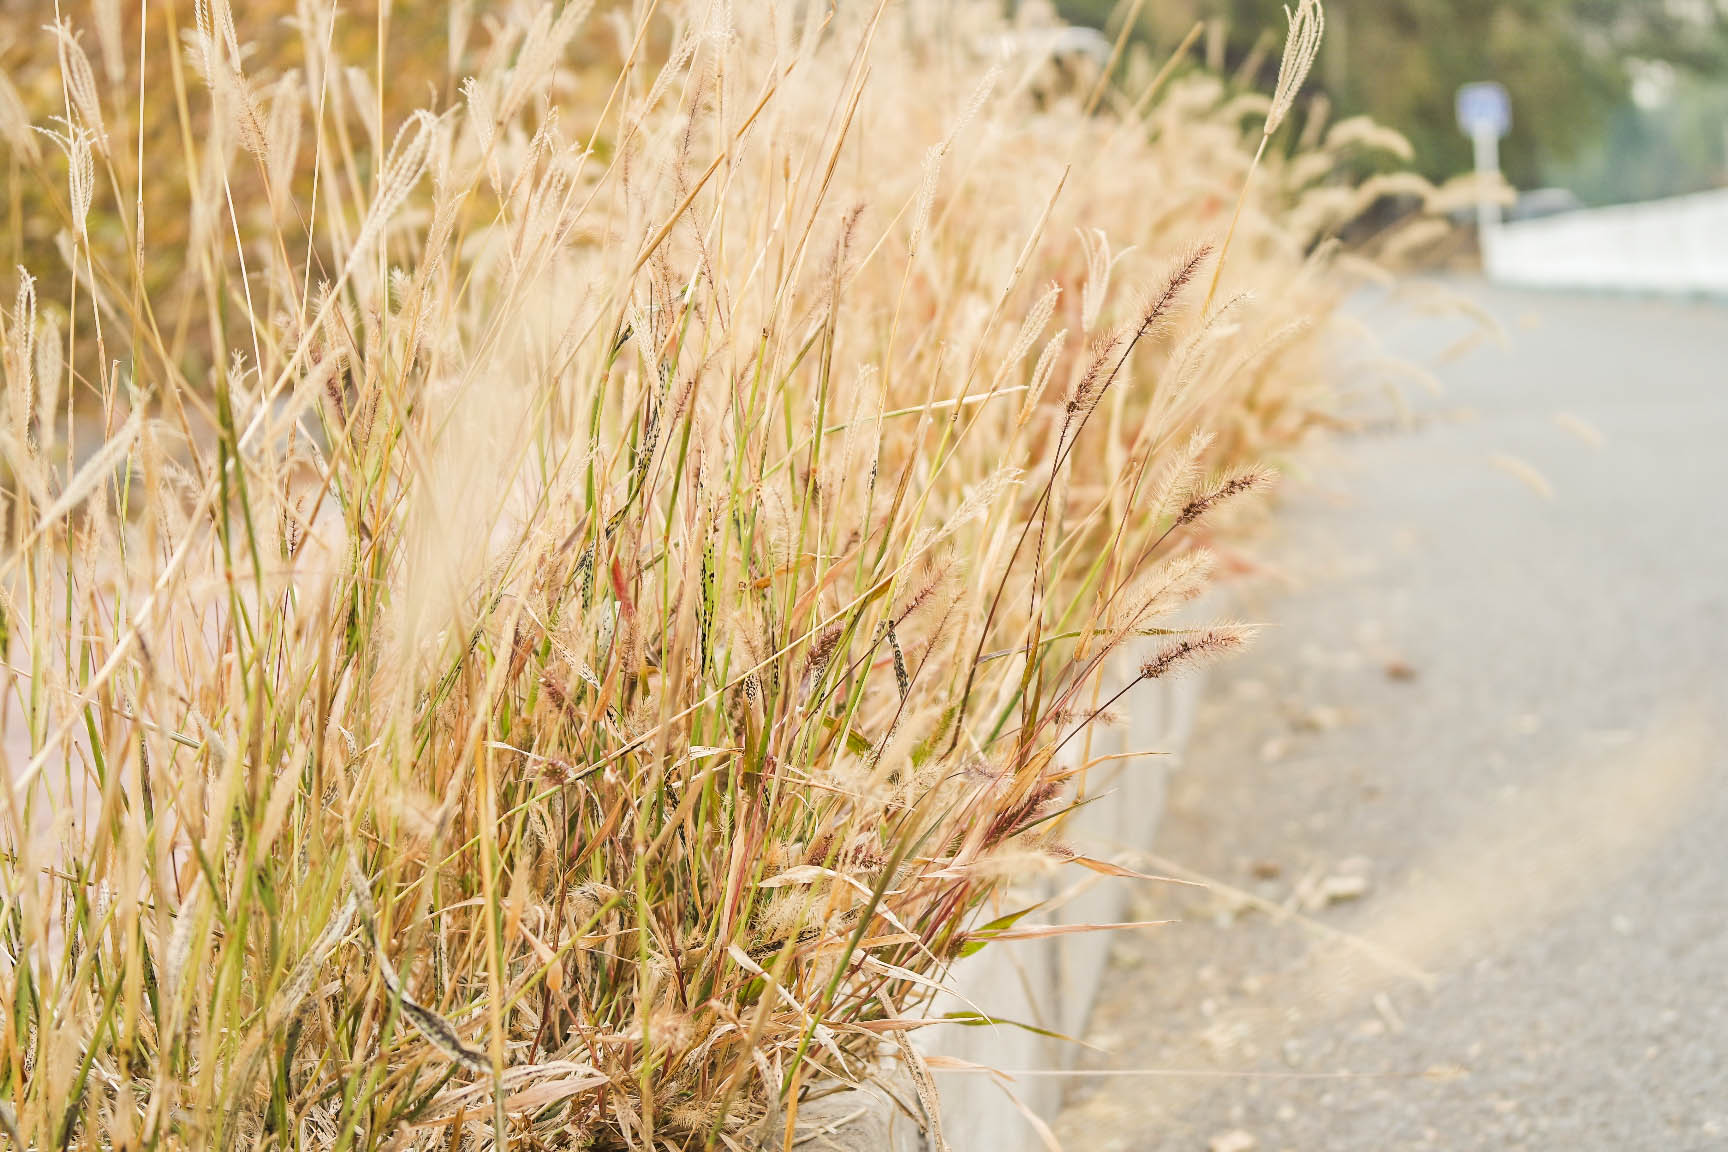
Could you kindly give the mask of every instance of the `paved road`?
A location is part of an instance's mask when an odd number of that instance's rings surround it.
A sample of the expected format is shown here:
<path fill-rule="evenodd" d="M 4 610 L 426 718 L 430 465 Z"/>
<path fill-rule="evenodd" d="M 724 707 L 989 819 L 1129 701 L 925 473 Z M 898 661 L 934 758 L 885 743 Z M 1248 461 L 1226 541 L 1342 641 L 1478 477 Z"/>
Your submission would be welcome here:
<path fill-rule="evenodd" d="M 1184 922 L 1120 941 L 1089 1039 L 1110 1053 L 1089 1063 L 1135 1074 L 1075 1082 L 1059 1132 L 1069 1150 L 1392 1150 L 1728 1150 L 1728 307 L 1520 294 L 1463 286 L 1507 327 L 1510 347 L 1482 347 L 1439 368 L 1446 394 L 1421 400 L 1416 431 L 1357 436 L 1288 488 L 1286 514 L 1266 550 L 1276 575 L 1244 593 L 1243 615 L 1277 622 L 1253 653 L 1217 671 L 1187 768 L 1173 781 L 1163 854 L 1256 898 L 1156 893 L 1139 912 Z M 1432 360 L 1461 327 L 1432 319 L 1405 322 L 1390 339 L 1394 351 Z"/>

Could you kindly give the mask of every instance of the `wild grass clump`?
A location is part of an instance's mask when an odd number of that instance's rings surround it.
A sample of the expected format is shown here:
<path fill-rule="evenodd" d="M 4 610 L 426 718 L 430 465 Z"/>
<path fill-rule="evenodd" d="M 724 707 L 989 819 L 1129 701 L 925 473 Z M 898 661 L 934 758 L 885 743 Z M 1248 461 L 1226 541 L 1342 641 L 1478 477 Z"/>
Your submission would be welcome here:
<path fill-rule="evenodd" d="M 0 92 L 18 278 L 4 321 L 5 550 L 0 587 L 8 787 L 0 788 L 0 1124 L 19 1147 L 735 1147 L 777 1139 L 803 1091 L 864 1075 L 902 1042 L 1005 879 L 1001 859 L 1073 860 L 1056 829 L 1084 764 L 1073 741 L 1108 692 L 1240 643 L 1240 629 L 1171 630 L 1168 617 L 1206 583 L 1201 518 L 1268 478 L 1260 464 L 1330 419 L 1325 318 L 1345 287 L 1323 226 L 1292 232 L 1289 212 L 1315 179 L 1278 156 L 1248 194 L 1215 309 L 1194 307 L 1261 129 L 1212 78 L 1134 78 L 1094 117 L 1085 92 L 1052 94 L 991 4 L 528 3 L 422 9 L 203 1 L 56 12 Z M 406 76 L 429 106 L 396 111 Z"/>

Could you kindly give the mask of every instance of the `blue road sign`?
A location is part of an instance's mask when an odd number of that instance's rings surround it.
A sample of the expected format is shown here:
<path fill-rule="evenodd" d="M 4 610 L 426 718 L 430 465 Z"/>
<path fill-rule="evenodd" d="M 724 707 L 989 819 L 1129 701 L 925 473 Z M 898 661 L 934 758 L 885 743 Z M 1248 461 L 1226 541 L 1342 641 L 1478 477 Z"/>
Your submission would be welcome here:
<path fill-rule="evenodd" d="M 1465 85 L 1458 90 L 1456 102 L 1457 119 L 1462 130 L 1472 137 L 1485 135 L 1497 138 L 1504 137 L 1511 127 L 1512 115 L 1510 96 L 1504 86 L 1493 81 Z"/>

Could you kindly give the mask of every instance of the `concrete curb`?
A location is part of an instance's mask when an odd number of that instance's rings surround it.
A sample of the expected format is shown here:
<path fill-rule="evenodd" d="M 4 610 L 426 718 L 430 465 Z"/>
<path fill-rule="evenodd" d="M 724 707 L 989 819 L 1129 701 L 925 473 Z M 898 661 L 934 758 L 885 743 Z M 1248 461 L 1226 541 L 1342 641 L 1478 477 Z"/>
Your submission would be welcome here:
<path fill-rule="evenodd" d="M 1088 855 L 1103 859 L 1150 850 L 1162 817 L 1167 777 L 1186 751 L 1204 681 L 1200 676 L 1144 684 L 1123 699 L 1124 723 L 1094 731 L 1092 756 L 1121 755 L 1094 768 L 1085 791 L 1098 799 L 1077 811 L 1063 827 L 1063 841 Z M 938 998 L 931 1013 L 976 1012 L 1078 1039 L 1082 1037 L 1109 959 L 1110 933 L 1096 932 L 1017 942 L 986 950 L 956 966 L 954 991 Z M 1059 1113 L 1066 1085 L 1062 1076 L 1023 1076 L 1005 1085 L 986 1074 L 937 1070 L 943 1131 L 954 1152 L 1034 1152 L 1044 1145 L 1021 1108 L 1050 1123 Z M 919 1047 L 926 1052 L 1003 1070 L 1065 1070 L 1073 1066 L 1078 1047 L 1007 1023 L 985 1026 L 937 1025 L 918 1034 Z M 905 1112 L 884 1093 L 867 1088 L 822 1100 L 823 1112 L 810 1115 L 810 1142 L 802 1147 L 921 1152 L 927 1145 Z M 1043 923 L 1100 923 L 1124 921 L 1135 881 L 1088 874 L 1082 879 L 1070 870 L 1015 890 L 1004 909 L 1022 908 L 1062 894 L 1070 896 Z M 908 1090 L 895 1094 L 916 1108 L 916 1095 Z"/>
<path fill-rule="evenodd" d="M 1515 286 L 1551 289 L 1578 289 L 1717 298 L 1728 296 L 1728 191 L 1719 190 L 1655 201 L 1570 212 L 1541 219 L 1510 223 L 1491 233 L 1484 254 L 1487 273 L 1492 281 Z"/>
<path fill-rule="evenodd" d="M 1202 682 L 1197 677 L 1144 684 L 1124 698 L 1125 723 L 1094 732 L 1092 756 L 1162 751 L 1167 755 L 1145 755 L 1106 762 L 1095 767 L 1085 788 L 1096 800 L 1079 810 L 1063 827 L 1063 840 L 1085 854 L 1104 859 L 1151 849 L 1162 816 L 1167 775 L 1186 748 Z M 1078 1039 L 1082 1038 L 1108 962 L 1111 933 L 1095 932 L 1019 942 L 985 950 L 958 967 L 954 994 L 940 998 L 932 1012 L 977 1011 Z M 955 1152 L 1033 1150 L 1044 1147 L 1038 1134 L 1007 1094 L 1011 1090 L 1022 1107 L 1048 1122 L 1059 1113 L 1067 1082 L 1060 1076 L 1021 1077 L 1004 1086 L 985 1074 L 937 1072 L 945 1132 Z M 939 1025 L 920 1035 L 928 1051 L 1003 1070 L 1067 1070 L 1080 1052 L 1076 1045 L 1005 1024 L 981 1027 Z M 1107 923 L 1125 920 L 1135 880 L 1112 879 L 1069 869 L 1018 895 L 1021 907 L 1086 885 L 1047 919 L 1052 923 Z"/>

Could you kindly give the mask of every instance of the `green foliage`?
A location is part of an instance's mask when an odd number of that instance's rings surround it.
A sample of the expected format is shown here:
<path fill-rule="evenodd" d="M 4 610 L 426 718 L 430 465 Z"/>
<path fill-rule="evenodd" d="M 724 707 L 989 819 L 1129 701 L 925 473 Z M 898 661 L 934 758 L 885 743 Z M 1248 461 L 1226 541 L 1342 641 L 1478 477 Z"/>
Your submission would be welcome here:
<path fill-rule="evenodd" d="M 1614 110 L 1597 139 L 1572 160 L 1557 166 L 1557 177 L 1552 182 L 1573 189 L 1588 202 L 1620 202 L 1644 200 L 1710 187 L 1728 179 L 1728 84 L 1682 76 L 1663 104 L 1646 108 L 1629 101 Z"/>
<path fill-rule="evenodd" d="M 1580 189 L 1595 199 L 1673 193 L 1676 182 L 1707 182 L 1721 141 L 1683 132 L 1638 132 L 1639 117 L 1630 107 L 1631 61 L 1664 61 L 1694 79 L 1728 76 L 1728 16 L 1709 2 L 1686 5 L 1660 0 L 1328 0 L 1326 44 L 1310 90 L 1326 94 L 1340 115 L 1369 114 L 1409 136 L 1422 172 L 1435 180 L 1468 169 L 1470 145 L 1456 127 L 1453 100 L 1460 84 L 1497 79 L 1512 91 L 1515 124 L 1501 156 L 1512 182 L 1527 187 L 1581 176 L 1580 165 L 1613 143 L 1651 164 L 1630 181 L 1601 170 Z M 1231 64 L 1245 60 L 1267 29 L 1283 19 L 1280 0 L 1175 0 L 1143 6 L 1141 35 L 1167 50 L 1196 19 L 1224 19 Z M 1064 0 L 1058 7 L 1071 19 L 1103 25 L 1117 8 L 1116 0 Z M 1275 52 L 1263 67 L 1276 68 Z"/>

